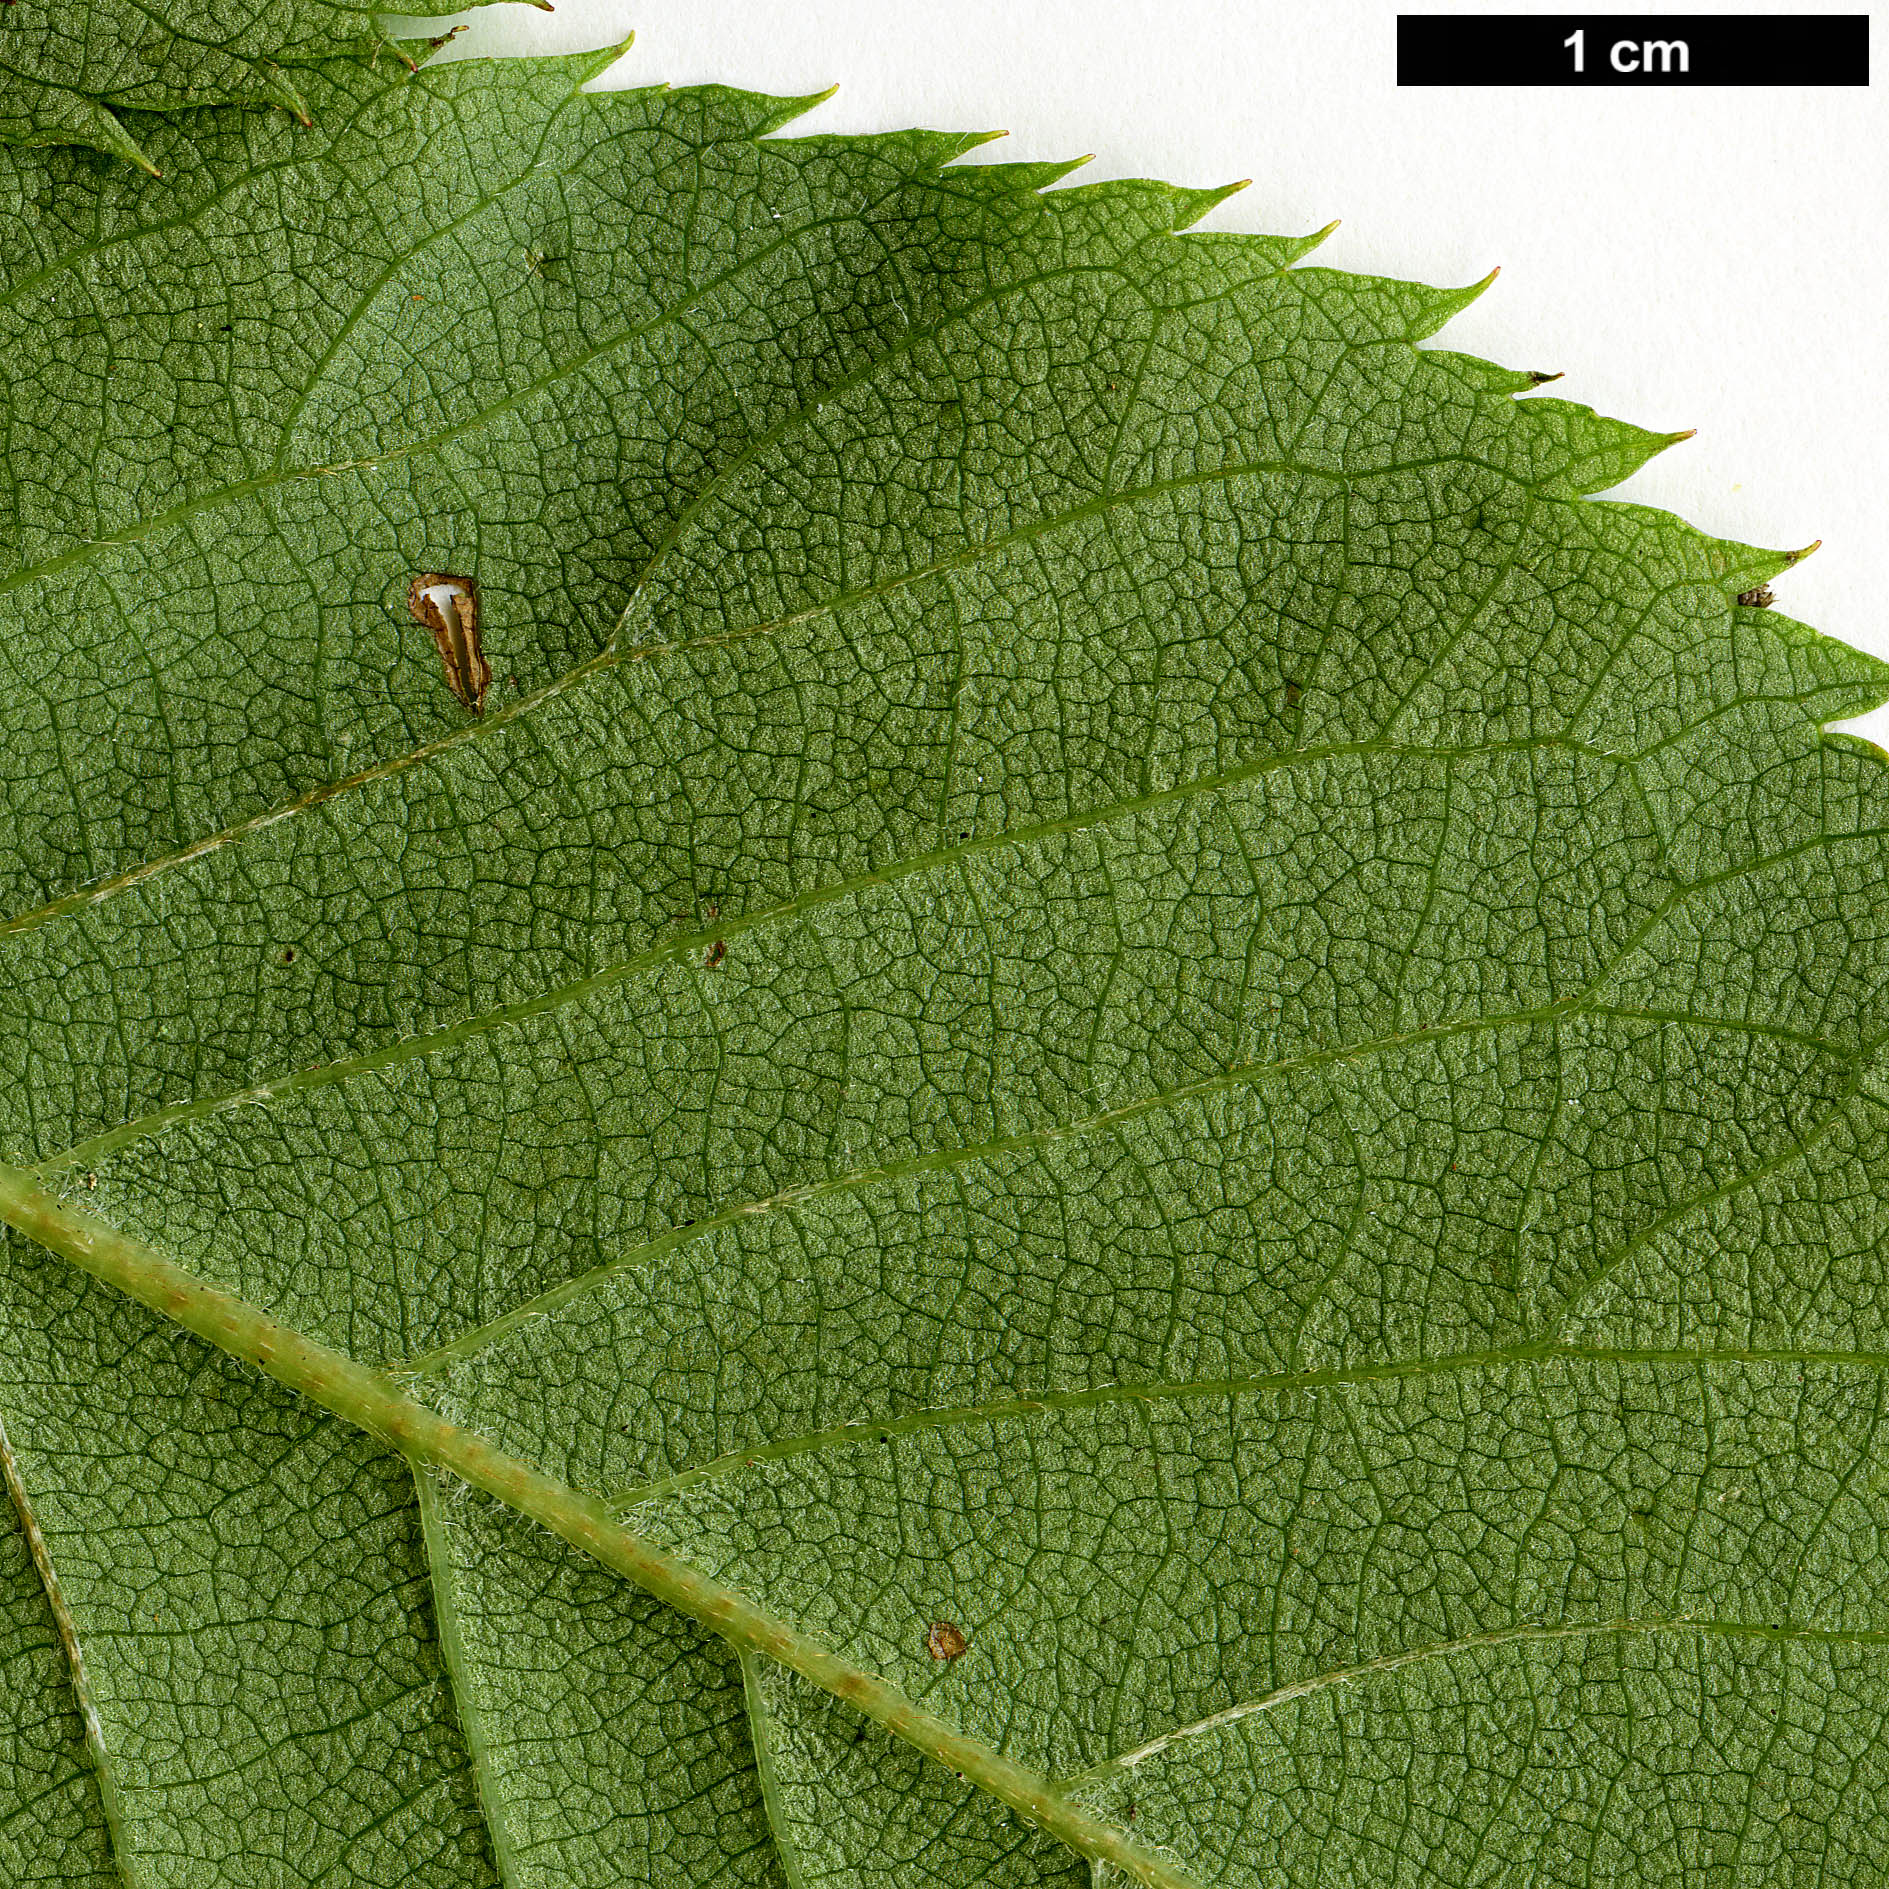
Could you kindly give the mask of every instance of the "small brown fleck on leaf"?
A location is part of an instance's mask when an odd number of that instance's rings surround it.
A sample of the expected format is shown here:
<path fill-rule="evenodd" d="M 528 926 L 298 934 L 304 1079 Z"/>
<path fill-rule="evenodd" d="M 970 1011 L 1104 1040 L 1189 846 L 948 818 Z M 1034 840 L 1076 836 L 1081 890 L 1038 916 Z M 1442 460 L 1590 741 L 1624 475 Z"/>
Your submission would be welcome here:
<path fill-rule="evenodd" d="M 929 1629 L 926 1643 L 929 1654 L 935 1660 L 946 1662 L 955 1661 L 968 1650 L 969 1642 L 960 1629 L 949 1622 L 933 1622 Z"/>
<path fill-rule="evenodd" d="M 726 943 L 718 938 L 710 946 L 704 960 L 704 968 L 711 970 L 719 968 L 726 956 Z"/>
<path fill-rule="evenodd" d="M 297 956 L 295 948 L 291 946 L 285 949 L 282 955 L 282 961 L 285 965 L 294 963 Z"/>
<path fill-rule="evenodd" d="M 481 648 L 479 591 L 476 582 L 468 576 L 445 572 L 429 571 L 414 575 L 407 590 L 410 613 L 430 631 L 455 697 L 474 714 L 479 716 L 493 675 Z"/>
<path fill-rule="evenodd" d="M 89 1190 L 95 1190 L 97 1185 L 97 1176 L 93 1173 L 88 1173 L 85 1178 L 85 1184 Z"/>
<path fill-rule="evenodd" d="M 1295 680 L 1287 679 L 1285 686 L 1285 702 L 1288 707 L 1297 706 L 1301 699 L 1302 693 L 1301 685 Z"/>
<path fill-rule="evenodd" d="M 1768 584 L 1761 584 L 1738 595 L 1737 602 L 1744 607 L 1763 609 L 1772 607 L 1775 602 L 1774 594 Z"/>

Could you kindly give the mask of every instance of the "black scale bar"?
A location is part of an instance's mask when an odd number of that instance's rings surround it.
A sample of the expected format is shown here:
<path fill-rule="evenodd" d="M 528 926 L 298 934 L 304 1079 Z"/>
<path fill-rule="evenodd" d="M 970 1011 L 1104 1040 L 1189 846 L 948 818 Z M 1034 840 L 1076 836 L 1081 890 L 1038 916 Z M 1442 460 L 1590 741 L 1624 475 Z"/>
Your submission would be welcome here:
<path fill-rule="evenodd" d="M 1397 84 L 1401 86 L 1858 86 L 1868 85 L 1868 15 L 1569 14 L 1565 15 L 1399 15 L 1397 23 Z"/>

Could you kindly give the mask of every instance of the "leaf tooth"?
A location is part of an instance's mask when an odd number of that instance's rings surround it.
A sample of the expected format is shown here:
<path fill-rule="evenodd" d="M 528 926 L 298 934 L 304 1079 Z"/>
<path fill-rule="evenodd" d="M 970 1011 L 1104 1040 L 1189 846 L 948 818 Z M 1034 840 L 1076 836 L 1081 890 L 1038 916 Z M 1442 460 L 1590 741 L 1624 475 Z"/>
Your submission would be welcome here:
<path fill-rule="evenodd" d="M 312 126 L 313 120 L 308 104 L 298 89 L 291 84 L 280 67 L 266 64 L 257 68 L 260 96 L 285 110 L 304 128 Z"/>
<path fill-rule="evenodd" d="M 1021 160 L 976 166 L 981 179 L 1002 185 L 1019 193 L 1041 193 L 1093 161 L 1093 154 L 1085 154 L 1071 159 Z"/>
<path fill-rule="evenodd" d="M 1186 230 L 1219 205 L 1248 188 L 1252 181 L 1249 177 L 1201 190 L 1173 186 L 1169 187 L 1170 200 L 1174 208 L 1172 228 L 1176 233 Z"/>

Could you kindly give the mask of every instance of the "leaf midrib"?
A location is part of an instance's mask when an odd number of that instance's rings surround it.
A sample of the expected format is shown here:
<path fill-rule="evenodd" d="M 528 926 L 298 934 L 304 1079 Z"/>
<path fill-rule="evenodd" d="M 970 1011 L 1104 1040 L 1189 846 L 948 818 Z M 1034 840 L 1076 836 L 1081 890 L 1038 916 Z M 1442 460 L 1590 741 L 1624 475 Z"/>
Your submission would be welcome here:
<path fill-rule="evenodd" d="M 186 1273 L 156 1251 L 56 1201 L 22 1172 L 0 1168 L 0 1219 L 195 1335 L 425 1462 L 449 1469 L 749 1652 L 758 1652 L 787 1666 L 968 1779 L 1085 1856 L 1105 1856 L 1154 1889 L 1201 1889 L 1191 1879 L 1126 1838 L 1079 1801 L 1082 1787 L 1104 1781 L 1185 1739 L 1335 1685 L 1485 1645 L 1630 1632 L 1718 1633 L 1781 1642 L 1889 1644 L 1889 1629 L 1822 1629 L 1800 1624 L 1688 1619 L 1551 1624 L 1532 1622 L 1394 1652 L 1344 1668 L 1314 1674 L 1166 1733 L 1060 1782 L 1030 1772 L 923 1711 L 884 1681 L 827 1654 L 805 1635 L 603 1518 L 602 1506 L 401 1395 L 388 1380 Z M 1889 1360 L 1870 1352 L 1656 1350 L 1645 1352 L 1580 1351 L 1516 1353 L 1505 1362 L 1648 1361 L 1699 1367 L 1703 1363 L 1817 1363 L 1882 1370 Z M 1417 1365 L 1370 1376 L 1414 1375 L 1429 1367 Z M 688 1599 L 663 1585 L 672 1576 L 688 1588 Z M 718 1613 L 713 1594 L 723 1595 L 735 1614 Z M 500 1823 L 488 1813 L 487 1826 L 498 1846 Z"/>
<path fill-rule="evenodd" d="M 1120 1830 L 1069 1799 L 1055 1783 L 925 1710 L 879 1676 L 828 1650 L 818 1639 L 615 1522 L 605 1506 L 404 1395 L 386 1375 L 272 1319 L 258 1308 L 195 1277 L 157 1249 L 61 1202 L 24 1171 L 0 1163 L 0 1221 L 153 1313 L 415 1459 L 446 1470 L 505 1504 L 735 1646 L 781 1664 L 1009 1807 L 1081 1855 L 1113 1863 L 1150 1889 L 1204 1889 Z"/>

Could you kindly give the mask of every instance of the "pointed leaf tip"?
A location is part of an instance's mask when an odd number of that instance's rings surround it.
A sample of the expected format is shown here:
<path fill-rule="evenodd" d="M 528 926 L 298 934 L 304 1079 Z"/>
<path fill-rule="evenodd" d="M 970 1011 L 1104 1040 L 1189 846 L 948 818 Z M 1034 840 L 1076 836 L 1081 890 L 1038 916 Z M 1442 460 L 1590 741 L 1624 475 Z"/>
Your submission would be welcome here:
<path fill-rule="evenodd" d="M 1483 278 L 1459 290 L 1437 292 L 1447 296 L 1450 302 L 1450 312 L 1452 316 L 1471 304 L 1487 291 L 1501 273 L 1501 265 L 1496 265 Z"/>
<path fill-rule="evenodd" d="M 1820 537 L 1803 548 L 1786 553 L 1788 563 L 1794 565 L 1803 561 L 1820 548 L 1822 541 Z"/>

